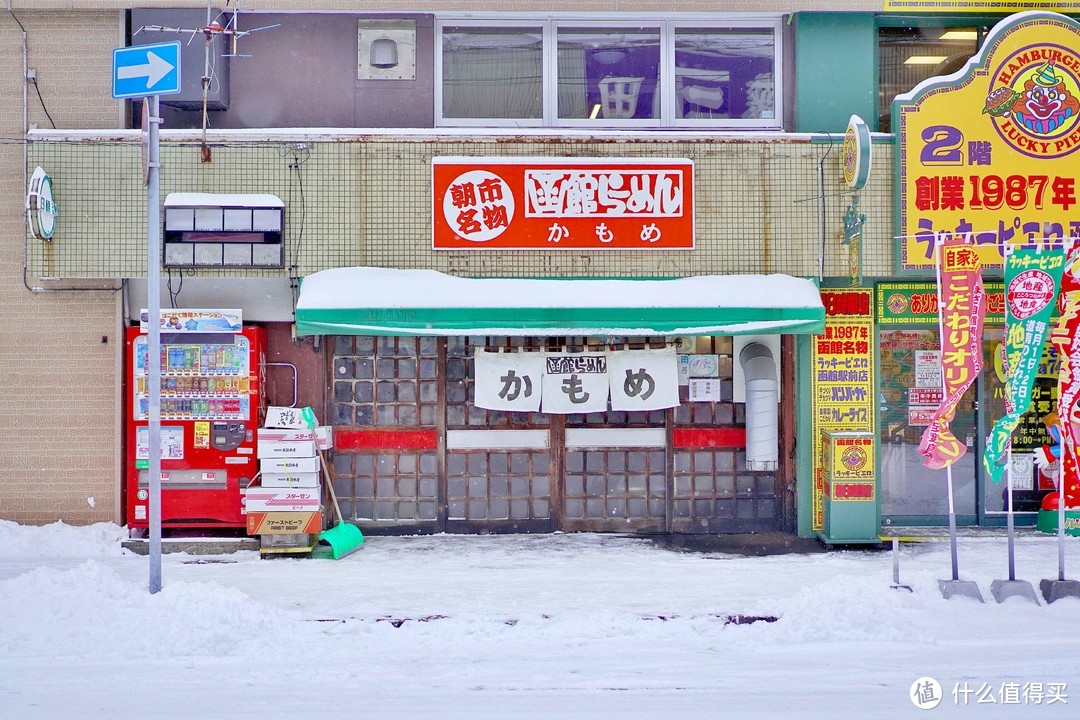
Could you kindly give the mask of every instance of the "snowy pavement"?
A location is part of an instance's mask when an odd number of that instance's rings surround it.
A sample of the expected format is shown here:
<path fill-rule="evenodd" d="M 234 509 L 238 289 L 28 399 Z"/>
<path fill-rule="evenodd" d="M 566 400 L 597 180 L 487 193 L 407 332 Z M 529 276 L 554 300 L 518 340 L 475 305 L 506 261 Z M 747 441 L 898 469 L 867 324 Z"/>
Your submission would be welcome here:
<path fill-rule="evenodd" d="M 990 581 L 1007 576 L 1005 538 L 961 540 L 960 576 L 977 581 L 988 603 L 941 599 L 936 582 L 950 573 L 948 542 L 902 546 L 901 577 L 915 592 L 893 591 L 889 552 L 855 551 L 754 557 L 661 550 L 646 539 L 607 535 L 369 537 L 363 549 L 341 560 L 262 557 L 251 551 L 219 556 L 163 555 L 161 593 L 147 593 L 148 559 L 119 548 L 126 531 L 116 525 L 27 527 L 0 520 L 0 718 L 463 718 L 828 718 L 834 720 L 917 717 L 1080 718 L 1080 677 L 1076 649 L 1080 600 L 1066 599 L 1047 607 L 1012 598 L 999 606 L 990 595 Z M 1057 539 L 1038 536 L 1017 540 L 1017 576 L 1034 582 L 1057 574 Z M 913 683 L 926 676 L 939 682 L 941 702 L 932 710 L 919 710 L 911 698 Z M 1067 538 L 1067 568 L 1080 572 L 1080 539 Z M 732 616 L 776 618 L 775 622 L 732 623 Z"/>

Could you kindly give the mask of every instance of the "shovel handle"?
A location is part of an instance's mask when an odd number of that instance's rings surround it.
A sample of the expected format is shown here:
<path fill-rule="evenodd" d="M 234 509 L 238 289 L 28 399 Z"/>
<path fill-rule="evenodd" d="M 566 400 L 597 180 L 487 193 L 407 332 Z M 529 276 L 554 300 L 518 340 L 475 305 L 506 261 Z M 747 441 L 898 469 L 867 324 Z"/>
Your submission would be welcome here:
<path fill-rule="evenodd" d="M 319 447 L 318 452 L 326 483 L 333 505 L 337 517 L 338 523 L 344 523 L 345 521 L 340 509 L 334 488 L 334 477 L 326 460 L 324 451 Z"/>

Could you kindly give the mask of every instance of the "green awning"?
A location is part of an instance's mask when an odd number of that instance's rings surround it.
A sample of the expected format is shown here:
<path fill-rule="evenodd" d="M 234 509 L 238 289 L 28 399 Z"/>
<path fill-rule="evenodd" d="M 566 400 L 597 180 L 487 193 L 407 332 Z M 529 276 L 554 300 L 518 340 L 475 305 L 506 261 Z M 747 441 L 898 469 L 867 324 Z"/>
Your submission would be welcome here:
<path fill-rule="evenodd" d="M 779 274 L 697 276 L 670 280 L 461 278 L 429 270 L 403 270 L 362 267 L 326 270 L 303 278 L 296 309 L 297 335 L 578 336 L 609 336 L 708 335 L 820 333 L 824 327 L 825 310 L 814 281 Z"/>

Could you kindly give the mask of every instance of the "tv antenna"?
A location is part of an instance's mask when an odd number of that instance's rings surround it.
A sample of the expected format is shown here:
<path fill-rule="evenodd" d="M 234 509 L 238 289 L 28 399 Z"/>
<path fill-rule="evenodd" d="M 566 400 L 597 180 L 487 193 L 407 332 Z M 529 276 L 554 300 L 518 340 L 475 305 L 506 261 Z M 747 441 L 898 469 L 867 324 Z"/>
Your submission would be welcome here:
<path fill-rule="evenodd" d="M 174 32 L 180 34 L 189 34 L 188 45 L 201 33 L 204 37 L 204 70 L 201 77 L 202 97 L 202 129 L 201 158 L 202 162 L 211 162 L 211 151 L 206 139 L 208 123 L 208 95 L 212 80 L 215 74 L 212 60 L 211 47 L 216 37 L 225 37 L 229 45 L 229 53 L 223 53 L 221 57 L 252 57 L 238 53 L 238 40 L 250 34 L 264 30 L 276 28 L 281 24 L 275 24 L 244 30 L 239 29 L 239 20 L 242 10 L 239 0 L 235 0 L 235 6 L 231 14 L 228 14 L 229 3 L 234 0 L 226 0 L 224 7 L 217 15 L 213 15 L 212 0 L 207 1 L 206 23 L 202 26 L 193 28 L 173 27 L 158 25 L 143 25 L 134 34 L 145 31 L 152 32 Z M 224 18 L 225 24 L 220 23 Z"/>

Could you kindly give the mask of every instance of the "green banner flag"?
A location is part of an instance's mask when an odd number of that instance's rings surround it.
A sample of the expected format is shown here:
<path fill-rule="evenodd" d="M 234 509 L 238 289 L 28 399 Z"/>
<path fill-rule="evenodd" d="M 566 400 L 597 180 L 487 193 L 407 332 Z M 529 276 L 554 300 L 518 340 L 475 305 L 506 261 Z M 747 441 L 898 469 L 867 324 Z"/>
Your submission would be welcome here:
<path fill-rule="evenodd" d="M 996 483 L 1001 479 L 1012 432 L 1030 405 L 1032 390 L 1064 266 L 1065 254 L 1062 247 L 1050 248 L 1010 248 L 1005 259 L 1005 291 L 1006 321 L 1003 349 L 1007 380 L 1005 390 L 1006 414 L 997 421 L 991 430 L 984 452 L 983 463 L 991 479 Z"/>

